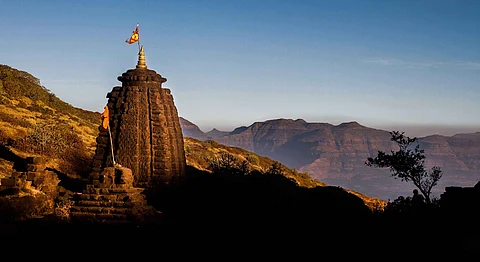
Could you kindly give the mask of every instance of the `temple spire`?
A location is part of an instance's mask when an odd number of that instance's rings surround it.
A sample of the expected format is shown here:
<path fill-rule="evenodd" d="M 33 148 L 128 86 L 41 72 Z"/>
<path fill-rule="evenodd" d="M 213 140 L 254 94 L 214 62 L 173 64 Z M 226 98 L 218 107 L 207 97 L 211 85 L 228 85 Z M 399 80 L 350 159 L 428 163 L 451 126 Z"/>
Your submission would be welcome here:
<path fill-rule="evenodd" d="M 145 59 L 144 49 L 143 45 L 142 45 L 138 55 L 138 61 L 136 67 L 136 68 L 141 69 L 146 69 L 147 67 Z"/>

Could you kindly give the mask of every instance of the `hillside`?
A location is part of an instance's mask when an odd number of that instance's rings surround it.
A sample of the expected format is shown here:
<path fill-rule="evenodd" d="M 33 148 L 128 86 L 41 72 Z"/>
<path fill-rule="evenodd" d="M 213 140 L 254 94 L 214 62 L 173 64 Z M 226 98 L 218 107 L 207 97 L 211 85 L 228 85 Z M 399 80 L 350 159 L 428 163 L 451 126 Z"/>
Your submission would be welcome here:
<path fill-rule="evenodd" d="M 32 155 L 46 156 L 48 160 L 47 165 L 74 178 L 87 176 L 89 171 L 88 167 L 96 145 L 95 141 L 100 123 L 100 113 L 89 111 L 74 107 L 62 101 L 40 84 L 38 79 L 26 72 L 2 65 L 0 76 L 0 144 L 3 153 L 0 156 L 0 177 L 9 176 L 13 166 L 11 152 L 21 157 Z M 248 162 L 250 168 L 264 171 L 270 167 L 275 161 L 240 148 L 224 146 L 211 140 L 201 141 L 185 137 L 185 149 L 187 160 L 187 164 L 200 170 L 208 170 L 210 161 L 224 153 L 229 153 L 239 160 Z M 298 186 L 312 188 L 327 185 L 313 178 L 307 173 L 303 173 L 282 164 L 283 175 L 297 182 Z M 384 206 L 386 202 L 352 191 L 347 191 L 358 196 L 370 207 L 374 208 Z M 195 126 L 182 118 L 182 129 L 196 131 Z M 212 135 L 220 135 L 221 131 L 212 130 Z"/>
<path fill-rule="evenodd" d="M 378 151 L 389 152 L 396 149 L 396 145 L 390 140 L 391 136 L 388 131 L 366 127 L 356 122 L 351 122 L 334 125 L 327 123 L 309 123 L 301 119 L 274 119 L 262 122 L 256 122 L 247 127 L 240 127 L 226 135 L 213 139 L 218 142 L 230 146 L 239 147 L 280 162 L 291 168 L 295 168 L 301 172 L 307 172 L 314 178 L 331 185 L 335 185 L 386 200 L 411 195 L 414 188 L 411 184 L 396 180 L 391 177 L 388 169 L 378 169 L 366 167 L 364 163 L 367 158 L 376 155 Z M 444 172 L 443 176 L 438 186 L 434 188 L 434 195 L 440 195 L 446 186 L 474 186 L 480 179 L 480 144 L 479 140 L 480 132 L 470 134 L 460 134 L 450 137 L 437 135 L 418 138 L 419 146 L 424 149 L 427 160 L 426 165 L 430 167 L 434 165 L 440 166 Z M 194 138 L 194 133 L 185 132 L 186 136 L 192 135 Z M 190 122 L 191 127 L 195 125 Z"/>
<path fill-rule="evenodd" d="M 0 65 L 0 145 L 7 146 L 9 150 L 22 157 L 33 154 L 43 154 L 49 156 L 47 164 L 51 167 L 69 173 L 82 172 L 84 161 L 88 161 L 96 145 L 95 138 L 97 134 L 98 120 L 101 114 L 74 107 L 60 99 L 47 89 L 40 85 L 40 81 L 29 73 L 15 69 L 5 65 Z M 0 177 L 9 175 L 13 166 L 12 162 L 0 157 Z M 79 164 L 73 164 L 69 162 L 73 158 L 79 158 Z M 5 155 L 7 148 L 3 148 L 1 155 Z"/>

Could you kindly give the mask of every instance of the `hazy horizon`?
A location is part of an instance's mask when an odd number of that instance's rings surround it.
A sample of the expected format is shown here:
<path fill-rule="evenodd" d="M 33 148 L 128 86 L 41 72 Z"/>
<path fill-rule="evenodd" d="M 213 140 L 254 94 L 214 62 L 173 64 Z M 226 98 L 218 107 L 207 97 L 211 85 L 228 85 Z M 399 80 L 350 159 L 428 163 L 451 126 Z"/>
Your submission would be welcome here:
<path fill-rule="evenodd" d="M 344 121 L 312 121 L 302 118 L 287 118 L 283 117 L 275 118 L 253 121 L 249 123 L 237 125 L 230 124 L 230 125 L 221 123 L 205 125 L 200 125 L 185 117 L 179 116 L 196 125 L 197 125 L 202 132 L 206 133 L 215 129 L 220 131 L 229 132 L 233 131 L 236 128 L 244 126 L 247 127 L 256 122 L 263 122 L 276 119 L 290 119 L 294 120 L 298 119 L 302 119 L 309 123 L 326 123 L 334 125 L 338 125 L 342 123 L 350 122 L 354 121 L 366 127 L 388 131 L 392 131 L 396 130 L 405 132 L 405 135 L 412 137 L 422 137 L 432 135 L 436 135 L 451 136 L 456 134 L 480 132 L 480 125 L 463 126 L 443 125 L 411 125 L 403 124 L 405 125 L 397 124 L 393 125 L 391 124 L 371 126 L 356 120 Z M 236 120 L 229 120 L 233 122 Z"/>

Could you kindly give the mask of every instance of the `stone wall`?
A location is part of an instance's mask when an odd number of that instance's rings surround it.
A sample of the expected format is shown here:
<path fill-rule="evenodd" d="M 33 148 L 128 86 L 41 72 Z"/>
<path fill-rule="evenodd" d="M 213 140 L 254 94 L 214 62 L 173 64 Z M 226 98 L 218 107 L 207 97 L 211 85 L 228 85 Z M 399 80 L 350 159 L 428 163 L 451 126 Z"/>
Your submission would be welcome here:
<path fill-rule="evenodd" d="M 55 200 L 58 196 L 59 183 L 60 181 L 56 173 L 47 170 L 44 160 L 40 157 L 34 156 L 26 157 L 26 163 L 16 166 L 12 171 L 11 176 L 0 180 L 0 221 L 19 221 L 43 217 L 52 214 L 55 209 Z"/>
<path fill-rule="evenodd" d="M 40 191 L 51 197 L 52 199 L 56 198 L 58 191 L 57 187 L 60 181 L 54 172 L 46 170 L 45 162 L 41 157 L 35 156 L 26 157 L 26 165 L 18 168 L 17 170 L 12 170 L 12 173 L 10 177 L 0 179 L 0 191 L 11 189 L 25 190 L 34 189 Z"/>

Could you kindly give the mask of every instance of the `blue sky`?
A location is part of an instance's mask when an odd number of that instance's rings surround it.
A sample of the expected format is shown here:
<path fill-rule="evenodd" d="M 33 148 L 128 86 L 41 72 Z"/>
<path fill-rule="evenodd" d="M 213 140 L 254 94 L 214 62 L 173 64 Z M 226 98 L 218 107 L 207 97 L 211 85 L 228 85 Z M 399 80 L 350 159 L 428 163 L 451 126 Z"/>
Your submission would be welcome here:
<path fill-rule="evenodd" d="M 163 86 L 171 89 L 179 115 L 195 123 L 205 132 L 215 128 L 227 131 L 259 121 L 278 118 L 304 119 L 309 122 L 324 122 L 335 124 L 352 121 L 374 128 L 403 130 L 413 136 L 480 131 L 480 1 L 407 0 L 389 1 L 316 1 L 302 0 L 292 1 L 270 0 L 254 1 L 242 0 L 152 1 L 147 0 L 127 1 L 8 1 L 0 0 L 0 22 L 4 28 L 0 43 L 0 63 L 28 72 L 39 78 L 42 84 L 63 100 L 77 107 L 100 112 L 107 101 L 105 96 L 115 86 L 122 84 L 116 78 L 136 65 L 138 46 L 125 44 L 136 24 L 140 23 L 140 43 L 145 49 L 147 66 L 169 80 Z"/>

